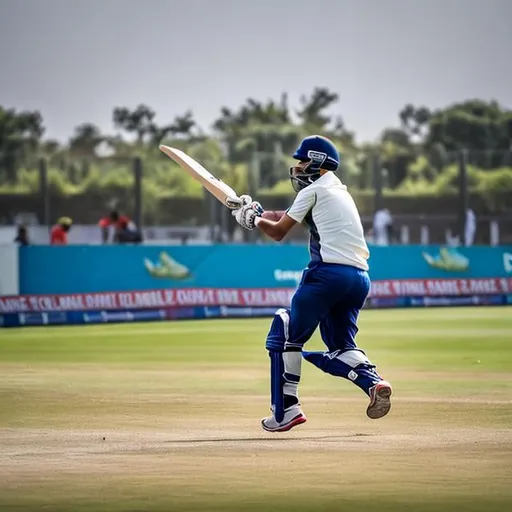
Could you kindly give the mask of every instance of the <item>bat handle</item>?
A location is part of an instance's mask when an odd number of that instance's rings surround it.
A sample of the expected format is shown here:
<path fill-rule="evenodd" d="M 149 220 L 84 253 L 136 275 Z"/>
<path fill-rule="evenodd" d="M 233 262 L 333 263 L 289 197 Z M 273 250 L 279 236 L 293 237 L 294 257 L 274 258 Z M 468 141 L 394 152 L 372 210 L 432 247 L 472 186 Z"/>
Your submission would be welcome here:
<path fill-rule="evenodd" d="M 237 209 L 242 207 L 243 205 L 242 200 L 238 198 L 234 197 L 227 197 L 225 201 L 227 207 L 231 209 Z"/>

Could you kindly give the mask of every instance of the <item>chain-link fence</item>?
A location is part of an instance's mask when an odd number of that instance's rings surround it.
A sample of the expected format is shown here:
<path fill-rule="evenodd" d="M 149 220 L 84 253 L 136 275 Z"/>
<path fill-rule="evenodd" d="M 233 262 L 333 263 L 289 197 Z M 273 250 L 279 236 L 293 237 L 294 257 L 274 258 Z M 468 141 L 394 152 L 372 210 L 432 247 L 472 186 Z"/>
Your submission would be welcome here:
<path fill-rule="evenodd" d="M 220 242 L 243 241 L 266 242 L 257 232 L 251 233 L 240 231 L 230 217 L 230 212 L 173 162 L 157 151 L 144 157 L 114 157 L 68 161 L 40 160 L 30 169 L 19 169 L 16 185 L 11 192 L 0 192 L 0 218 L 3 224 L 31 223 L 49 227 L 61 216 L 71 217 L 77 225 L 96 226 L 99 220 L 113 210 L 129 216 L 144 231 L 146 241 L 172 239 L 188 244 L 195 240 Z M 394 243 L 444 243 L 451 237 L 462 236 L 469 208 L 476 214 L 476 243 L 512 242 L 512 189 L 509 182 L 512 163 L 512 152 L 472 151 L 445 152 L 438 149 L 404 153 L 384 147 L 378 151 L 348 154 L 343 157 L 339 176 L 349 187 L 362 214 L 365 231 L 371 233 L 374 213 L 386 207 L 394 218 Z M 248 193 L 257 198 L 268 210 L 285 210 L 293 200 L 294 194 L 288 178 L 288 168 L 293 161 L 277 152 L 273 153 L 254 153 L 249 161 L 230 163 L 220 157 L 214 160 L 207 154 L 191 154 L 216 176 L 225 181 L 240 193 Z M 293 231 L 290 241 L 305 240 L 307 234 L 299 229 Z"/>

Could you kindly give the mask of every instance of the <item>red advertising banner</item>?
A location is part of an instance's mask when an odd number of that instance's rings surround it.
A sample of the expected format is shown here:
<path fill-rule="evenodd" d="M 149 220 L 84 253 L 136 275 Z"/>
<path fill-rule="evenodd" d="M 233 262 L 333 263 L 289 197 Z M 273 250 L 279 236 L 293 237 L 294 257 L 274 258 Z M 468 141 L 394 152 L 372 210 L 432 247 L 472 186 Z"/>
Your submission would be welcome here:
<path fill-rule="evenodd" d="M 29 295 L 10 297 L 0 297 L 0 311 L 5 313 L 55 311 L 114 310 L 203 306 L 251 306 L 255 307 L 272 306 L 280 307 L 289 304 L 295 289 L 220 289 L 192 288 L 190 289 L 171 289 L 123 292 L 58 295 Z"/>
<path fill-rule="evenodd" d="M 422 297 L 449 296 L 488 295 L 495 295 L 512 293 L 512 278 L 477 278 L 472 279 L 422 279 L 394 280 L 372 281 L 372 287 L 371 296 L 376 298 L 413 296 Z"/>
<path fill-rule="evenodd" d="M 246 289 L 224 288 L 188 288 L 186 289 L 167 289 L 124 292 L 53 295 L 28 295 L 0 297 L 0 313 L 48 312 L 59 311 L 118 310 L 204 306 L 287 307 L 296 289 L 292 288 L 254 288 Z M 512 278 L 485 278 L 481 279 L 429 279 L 373 281 L 370 296 L 374 298 L 462 296 L 479 295 L 496 295 L 512 293 Z"/>

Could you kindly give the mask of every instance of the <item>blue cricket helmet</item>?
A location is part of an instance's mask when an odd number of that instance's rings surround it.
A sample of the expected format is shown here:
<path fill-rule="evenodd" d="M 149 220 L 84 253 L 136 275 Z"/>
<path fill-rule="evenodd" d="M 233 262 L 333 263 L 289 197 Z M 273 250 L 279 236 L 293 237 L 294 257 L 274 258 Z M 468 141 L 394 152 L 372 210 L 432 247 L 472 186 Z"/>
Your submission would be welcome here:
<path fill-rule="evenodd" d="M 339 166 L 340 160 L 338 151 L 335 145 L 327 138 L 319 135 L 313 135 L 303 139 L 294 154 L 293 158 L 303 162 L 308 161 L 312 163 L 307 167 L 312 170 L 318 170 L 323 169 L 332 171 L 336 171 Z"/>
<path fill-rule="evenodd" d="M 301 189 L 315 181 L 320 177 L 320 170 L 336 171 L 339 167 L 340 161 L 339 153 L 335 145 L 327 138 L 319 135 L 313 135 L 303 139 L 292 157 L 301 162 L 308 162 L 308 165 L 299 172 L 293 166 L 290 170 L 290 176 L 293 188 L 298 192 Z"/>

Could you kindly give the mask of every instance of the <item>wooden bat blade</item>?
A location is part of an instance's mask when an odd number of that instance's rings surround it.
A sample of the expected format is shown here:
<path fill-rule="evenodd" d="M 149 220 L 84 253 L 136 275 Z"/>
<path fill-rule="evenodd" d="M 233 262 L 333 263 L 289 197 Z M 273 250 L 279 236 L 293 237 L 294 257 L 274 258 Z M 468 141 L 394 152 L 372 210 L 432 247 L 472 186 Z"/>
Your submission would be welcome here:
<path fill-rule="evenodd" d="M 214 176 L 198 162 L 179 149 L 164 145 L 160 145 L 159 149 L 184 169 L 188 174 L 201 183 L 203 187 L 207 189 L 210 193 L 226 206 L 231 209 L 236 209 L 240 207 L 242 203 L 237 194 L 230 186 Z"/>

